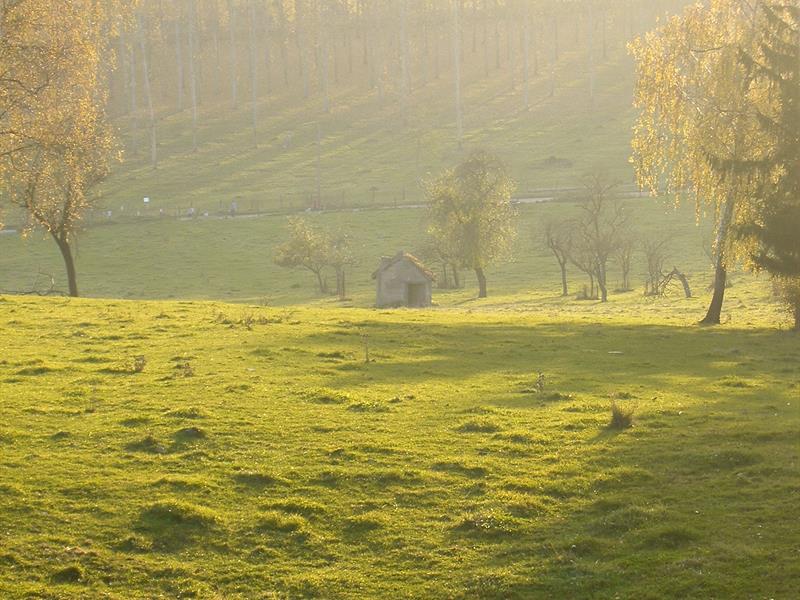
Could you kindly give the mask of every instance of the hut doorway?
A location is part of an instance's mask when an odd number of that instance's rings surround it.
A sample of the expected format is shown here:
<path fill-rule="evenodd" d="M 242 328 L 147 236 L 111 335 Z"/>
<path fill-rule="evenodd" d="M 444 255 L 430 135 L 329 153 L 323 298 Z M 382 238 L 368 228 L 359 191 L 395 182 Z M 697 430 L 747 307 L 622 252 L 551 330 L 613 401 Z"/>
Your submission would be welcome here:
<path fill-rule="evenodd" d="M 407 291 L 408 307 L 424 307 L 427 303 L 426 285 L 423 283 L 409 283 L 407 286 Z"/>

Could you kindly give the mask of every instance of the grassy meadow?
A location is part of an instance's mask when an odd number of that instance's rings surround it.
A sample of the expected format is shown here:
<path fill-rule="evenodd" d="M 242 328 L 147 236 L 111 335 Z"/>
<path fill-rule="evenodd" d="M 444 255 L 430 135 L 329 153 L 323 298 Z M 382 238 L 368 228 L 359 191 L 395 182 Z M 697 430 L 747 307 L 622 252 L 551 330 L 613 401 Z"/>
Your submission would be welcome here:
<path fill-rule="evenodd" d="M 286 304 L 320 301 L 311 272 L 286 270 L 273 264 L 274 247 L 286 239 L 286 216 L 263 217 L 174 219 L 98 225 L 85 229 L 78 238 L 76 257 L 80 289 L 84 296 L 138 299 L 215 299 Z M 348 274 L 353 305 L 371 306 L 375 299 L 372 275 L 382 256 L 395 254 L 400 249 L 417 253 L 426 241 L 426 212 L 423 208 L 343 211 L 307 215 L 317 225 L 350 235 L 355 261 Z M 560 292 L 560 275 L 556 261 L 543 244 L 543 224 L 549 219 L 561 219 L 577 213 L 576 205 L 566 202 L 519 206 L 516 237 L 511 254 L 488 270 L 490 293 L 503 295 Z M 692 207 L 675 208 L 666 200 L 642 198 L 625 201 L 632 220 L 632 230 L 641 237 L 671 235 L 668 268 L 675 264 L 692 278 L 698 293 L 704 292 L 711 269 L 704 250 L 710 227 L 703 219 L 698 224 Z M 54 242 L 37 234 L 22 239 L 16 234 L 0 235 L 0 290 L 32 290 L 38 278 L 39 288 L 53 276 L 57 289 L 67 289 L 62 261 Z M 474 297 L 472 273 L 465 273 L 468 289 L 437 294 L 436 300 L 445 306 Z M 632 284 L 643 289 L 646 273 L 643 256 L 636 256 Z M 575 291 L 585 280 L 574 268 L 569 274 Z M 621 278 L 612 263 L 612 284 Z"/>
<path fill-rule="evenodd" d="M 2 297 L 0 307 L 5 346 L 0 367 L 0 462 L 0 596 L 54 598 L 367 598 L 791 598 L 800 580 L 797 511 L 800 347 L 796 336 L 766 327 L 686 328 L 652 315 L 649 319 L 604 307 L 604 322 L 571 313 L 435 310 L 426 312 L 236 305 L 206 302 L 139 302 Z M 618 431 L 608 429 L 611 402 L 634 410 L 634 428 Z"/>

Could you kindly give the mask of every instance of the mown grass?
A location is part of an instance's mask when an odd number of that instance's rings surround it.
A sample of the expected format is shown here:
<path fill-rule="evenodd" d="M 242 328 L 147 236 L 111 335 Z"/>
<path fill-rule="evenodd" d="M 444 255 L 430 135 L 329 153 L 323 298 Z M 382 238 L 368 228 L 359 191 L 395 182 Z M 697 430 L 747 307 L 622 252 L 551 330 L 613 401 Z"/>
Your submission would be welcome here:
<path fill-rule="evenodd" d="M 424 312 L 315 307 L 274 308 L 202 302 L 141 302 L 1 297 L 0 321 L 4 334 L 0 371 L 0 597 L 372 598 L 377 597 L 482 598 L 790 598 L 800 583 L 797 509 L 800 346 L 797 336 L 774 329 L 770 309 L 751 313 L 752 327 L 709 329 L 678 326 L 660 313 L 581 305 L 580 313 L 543 307 L 541 314 L 496 305 Z M 633 428 L 608 429 L 612 403 L 636 410 Z M 146 356 L 144 370 L 109 373 L 108 365 L 129 364 L 133 356 Z M 374 362 L 363 362 L 363 334 L 368 334 Z M 235 317 L 244 310 L 256 318 L 249 329 Z M 534 385 L 543 372 L 544 390 Z"/>

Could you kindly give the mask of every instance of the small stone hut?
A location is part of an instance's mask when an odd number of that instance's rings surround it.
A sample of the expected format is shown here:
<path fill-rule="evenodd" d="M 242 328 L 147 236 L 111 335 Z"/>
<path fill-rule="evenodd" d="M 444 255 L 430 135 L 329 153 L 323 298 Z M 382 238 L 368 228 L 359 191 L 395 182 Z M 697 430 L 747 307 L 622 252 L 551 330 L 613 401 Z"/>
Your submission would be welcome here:
<path fill-rule="evenodd" d="M 392 257 L 383 257 L 379 267 L 372 276 L 377 282 L 377 291 L 376 306 L 380 308 L 387 307 L 427 307 L 431 305 L 432 297 L 432 283 L 435 279 L 435 274 L 428 269 L 413 255 L 401 251 Z"/>

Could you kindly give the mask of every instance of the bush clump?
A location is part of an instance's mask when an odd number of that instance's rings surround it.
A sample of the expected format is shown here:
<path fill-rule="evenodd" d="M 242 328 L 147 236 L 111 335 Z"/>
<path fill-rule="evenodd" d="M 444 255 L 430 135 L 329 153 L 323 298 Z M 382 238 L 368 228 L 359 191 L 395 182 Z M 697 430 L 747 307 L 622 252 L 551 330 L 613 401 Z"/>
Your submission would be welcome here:
<path fill-rule="evenodd" d="M 622 430 L 630 428 L 633 426 L 633 422 L 634 408 L 623 408 L 615 402 L 612 402 L 611 409 L 611 419 L 608 425 L 608 428 L 614 430 Z"/>

